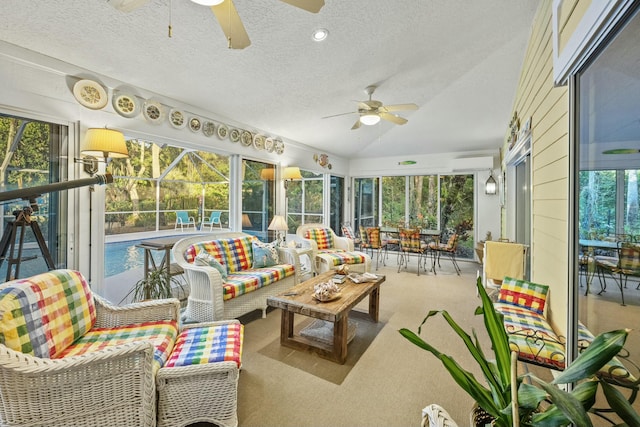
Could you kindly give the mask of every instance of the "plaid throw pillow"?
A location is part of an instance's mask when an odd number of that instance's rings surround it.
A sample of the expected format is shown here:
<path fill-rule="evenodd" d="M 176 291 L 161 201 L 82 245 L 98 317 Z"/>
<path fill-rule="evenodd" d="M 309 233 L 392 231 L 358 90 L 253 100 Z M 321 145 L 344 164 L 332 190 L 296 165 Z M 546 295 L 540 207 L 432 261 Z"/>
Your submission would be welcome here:
<path fill-rule="evenodd" d="M 306 238 L 311 239 L 316 241 L 319 250 L 333 248 L 334 246 L 332 230 L 325 228 L 316 228 L 314 229 L 308 229 L 306 232 Z"/>
<path fill-rule="evenodd" d="M 543 314 L 549 288 L 546 286 L 523 280 L 514 279 L 510 277 L 505 277 L 501 286 L 498 299 L 498 302 L 513 305 L 531 310 L 539 314 Z"/>

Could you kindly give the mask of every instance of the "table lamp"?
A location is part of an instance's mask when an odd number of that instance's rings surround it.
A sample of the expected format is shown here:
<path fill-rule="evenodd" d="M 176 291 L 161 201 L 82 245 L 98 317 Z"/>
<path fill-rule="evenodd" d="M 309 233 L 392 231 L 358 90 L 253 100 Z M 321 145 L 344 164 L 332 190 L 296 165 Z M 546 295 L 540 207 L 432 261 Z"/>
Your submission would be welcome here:
<path fill-rule="evenodd" d="M 268 227 L 268 230 L 272 230 L 276 231 L 277 241 L 278 239 L 278 245 L 283 247 L 286 246 L 286 233 L 288 230 L 288 226 L 284 217 L 280 215 L 275 215 L 272 220 Z M 282 231 L 286 232 L 285 233 L 285 237 L 282 236 Z"/>

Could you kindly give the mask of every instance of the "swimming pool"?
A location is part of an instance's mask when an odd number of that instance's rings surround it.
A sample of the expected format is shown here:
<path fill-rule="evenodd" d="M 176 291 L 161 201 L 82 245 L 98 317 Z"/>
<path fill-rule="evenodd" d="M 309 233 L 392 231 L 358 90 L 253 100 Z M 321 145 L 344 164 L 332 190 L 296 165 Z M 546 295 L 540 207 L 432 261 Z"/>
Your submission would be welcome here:
<path fill-rule="evenodd" d="M 141 242 L 139 239 L 134 241 L 126 241 L 109 243 L 105 244 L 104 263 L 104 277 L 108 277 L 133 269 L 144 267 L 144 250 L 135 246 Z"/>

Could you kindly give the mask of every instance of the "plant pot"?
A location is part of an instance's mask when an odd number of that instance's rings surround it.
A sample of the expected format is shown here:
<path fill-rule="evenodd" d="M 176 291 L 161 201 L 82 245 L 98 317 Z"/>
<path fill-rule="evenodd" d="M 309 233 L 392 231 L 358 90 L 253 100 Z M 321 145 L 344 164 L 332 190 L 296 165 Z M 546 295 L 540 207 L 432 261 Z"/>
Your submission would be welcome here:
<path fill-rule="evenodd" d="M 480 427 L 493 426 L 494 418 L 481 408 L 474 402 L 470 415 L 470 427 Z"/>

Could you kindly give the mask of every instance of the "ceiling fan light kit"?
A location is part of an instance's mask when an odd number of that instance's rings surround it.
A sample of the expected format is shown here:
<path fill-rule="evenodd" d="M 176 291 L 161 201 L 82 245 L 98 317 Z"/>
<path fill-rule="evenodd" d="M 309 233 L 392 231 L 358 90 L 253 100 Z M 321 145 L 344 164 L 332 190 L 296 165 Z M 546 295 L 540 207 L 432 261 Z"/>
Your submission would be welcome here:
<path fill-rule="evenodd" d="M 193 2 L 200 5 L 207 6 L 214 6 L 219 4 L 223 2 L 225 0 L 190 0 Z"/>
<path fill-rule="evenodd" d="M 379 123 L 380 119 L 381 119 L 379 115 L 375 113 L 366 113 L 362 115 L 361 114 L 360 121 L 361 123 L 368 126 L 374 125 L 378 123 Z"/>

